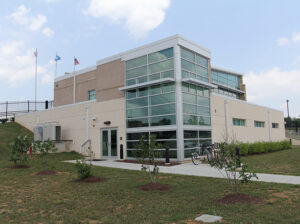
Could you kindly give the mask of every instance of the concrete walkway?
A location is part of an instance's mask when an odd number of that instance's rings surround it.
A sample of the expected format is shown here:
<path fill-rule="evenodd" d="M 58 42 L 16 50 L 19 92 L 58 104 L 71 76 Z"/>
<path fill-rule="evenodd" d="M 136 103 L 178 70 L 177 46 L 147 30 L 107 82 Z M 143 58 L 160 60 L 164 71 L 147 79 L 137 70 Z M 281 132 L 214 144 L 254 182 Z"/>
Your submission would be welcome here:
<path fill-rule="evenodd" d="M 159 170 L 161 173 L 174 174 L 186 175 L 193 176 L 209 177 L 218 178 L 225 178 L 225 172 L 220 173 L 217 169 L 213 168 L 208 164 L 201 164 L 196 166 L 192 163 L 184 163 L 184 164 L 173 166 L 159 166 Z M 258 173 L 258 181 L 265 182 L 281 183 L 290 184 L 300 184 L 300 176 L 279 175 L 271 174 L 266 174 Z M 105 167 L 116 168 L 131 170 L 141 170 L 141 164 L 128 163 L 122 162 L 118 162 L 110 160 L 103 161 L 92 161 L 92 165 Z M 77 161 L 71 160 L 73 161 L 65 161 L 68 162 L 74 163 Z M 252 179 L 255 180 L 257 179 Z"/>

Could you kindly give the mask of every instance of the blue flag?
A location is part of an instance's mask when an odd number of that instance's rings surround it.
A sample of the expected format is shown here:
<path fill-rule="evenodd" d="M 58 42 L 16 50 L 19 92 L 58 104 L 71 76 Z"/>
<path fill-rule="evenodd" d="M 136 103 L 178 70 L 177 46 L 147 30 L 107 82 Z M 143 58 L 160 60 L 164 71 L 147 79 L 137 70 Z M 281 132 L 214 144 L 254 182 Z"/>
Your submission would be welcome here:
<path fill-rule="evenodd" d="M 53 60 L 57 61 L 61 60 L 61 57 L 57 55 L 56 54 L 56 58 Z"/>

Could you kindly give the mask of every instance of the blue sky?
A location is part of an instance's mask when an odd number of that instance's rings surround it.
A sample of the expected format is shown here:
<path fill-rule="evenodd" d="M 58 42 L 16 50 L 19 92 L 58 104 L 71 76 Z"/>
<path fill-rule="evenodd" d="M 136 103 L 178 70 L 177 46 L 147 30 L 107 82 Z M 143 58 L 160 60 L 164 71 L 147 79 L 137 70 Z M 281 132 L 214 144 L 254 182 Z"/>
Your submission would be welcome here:
<path fill-rule="evenodd" d="M 96 64 L 96 60 L 175 34 L 180 34 L 212 51 L 212 65 L 229 69 L 244 73 L 245 82 L 247 86 L 248 101 L 282 110 L 286 113 L 285 99 L 290 99 L 290 111 L 292 116 L 300 116 L 300 91 L 298 90 L 300 82 L 300 1 L 252 0 L 212 0 L 208 1 L 196 0 L 82 0 L 75 1 L 64 0 L 16 0 L 12 1 L 3 1 L 0 10 L 0 102 L 5 101 L 34 99 L 34 49 L 38 48 L 39 53 L 38 62 L 38 100 L 53 99 L 53 80 L 55 68 L 54 59 L 56 52 L 63 58 L 58 65 L 58 75 L 63 75 L 65 71 L 73 71 L 73 56 L 77 57 L 80 63 L 77 69 Z"/>

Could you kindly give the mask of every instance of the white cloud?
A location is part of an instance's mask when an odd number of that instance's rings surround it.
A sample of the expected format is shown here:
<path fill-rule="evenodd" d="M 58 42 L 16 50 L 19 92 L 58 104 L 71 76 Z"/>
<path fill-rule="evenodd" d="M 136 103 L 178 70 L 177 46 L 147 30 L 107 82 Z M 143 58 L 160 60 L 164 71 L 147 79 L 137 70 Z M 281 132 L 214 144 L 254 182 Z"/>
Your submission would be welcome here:
<path fill-rule="evenodd" d="M 30 79 L 34 78 L 35 74 L 35 59 L 33 53 L 35 49 L 30 49 L 25 47 L 25 42 L 21 41 L 11 41 L 6 43 L 0 42 L 0 82 L 12 86 L 17 86 Z M 38 65 L 38 75 L 42 77 L 42 82 L 45 83 L 49 80 L 49 76 L 52 74 L 48 65 Z"/>
<path fill-rule="evenodd" d="M 96 18 L 102 17 L 106 17 L 116 23 L 124 23 L 130 34 L 136 38 L 140 38 L 146 36 L 148 32 L 154 29 L 160 25 L 164 21 L 165 15 L 165 10 L 170 6 L 170 0 L 111 0 L 90 0 L 89 7 L 85 12 L 85 14 L 92 16 Z"/>
<path fill-rule="evenodd" d="M 39 14 L 38 14 L 34 16 L 29 15 L 29 14 L 31 10 L 30 8 L 27 8 L 23 5 L 21 5 L 8 17 L 12 19 L 14 23 L 25 26 L 29 29 L 33 31 L 37 31 L 41 29 L 47 22 L 47 18 L 45 15 Z M 42 33 L 47 36 L 52 36 L 54 33 L 49 27 L 42 29 Z"/>
<path fill-rule="evenodd" d="M 280 38 L 277 40 L 277 45 L 280 46 L 284 46 L 289 44 L 290 42 L 291 41 L 287 38 L 284 37 Z"/>
<path fill-rule="evenodd" d="M 298 33 L 294 33 L 292 37 L 292 40 L 296 43 L 300 42 L 300 32 Z"/>
<path fill-rule="evenodd" d="M 54 34 L 54 32 L 51 28 L 47 27 L 43 29 L 42 32 L 45 36 L 50 37 L 52 37 Z"/>
<path fill-rule="evenodd" d="M 247 90 L 247 97 L 249 101 L 263 105 L 268 106 L 286 111 L 285 110 L 284 102 L 289 98 L 291 102 L 291 113 L 294 116 L 298 116 L 300 109 L 300 104 L 298 103 L 300 96 L 299 86 L 300 80 L 300 70 L 282 70 L 277 67 L 272 68 L 272 69 L 258 73 L 251 71 L 246 74 L 244 78 Z"/>

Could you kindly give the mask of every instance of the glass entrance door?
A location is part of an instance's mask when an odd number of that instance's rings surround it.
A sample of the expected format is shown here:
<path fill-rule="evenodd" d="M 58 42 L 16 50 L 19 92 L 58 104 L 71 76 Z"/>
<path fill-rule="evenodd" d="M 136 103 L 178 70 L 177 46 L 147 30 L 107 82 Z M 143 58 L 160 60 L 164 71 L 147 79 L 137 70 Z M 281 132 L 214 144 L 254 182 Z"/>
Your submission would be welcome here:
<path fill-rule="evenodd" d="M 117 133 L 117 129 L 103 129 L 101 130 L 102 150 L 102 156 L 105 157 L 117 157 L 118 153 L 117 154 L 118 150 Z"/>

